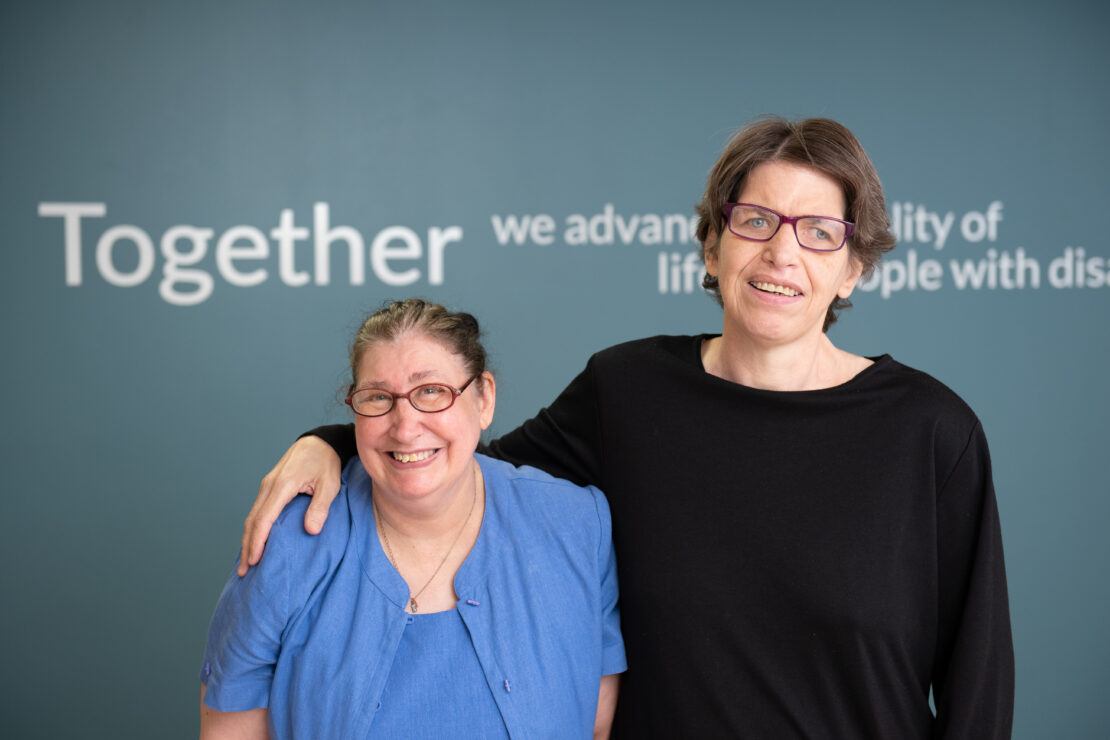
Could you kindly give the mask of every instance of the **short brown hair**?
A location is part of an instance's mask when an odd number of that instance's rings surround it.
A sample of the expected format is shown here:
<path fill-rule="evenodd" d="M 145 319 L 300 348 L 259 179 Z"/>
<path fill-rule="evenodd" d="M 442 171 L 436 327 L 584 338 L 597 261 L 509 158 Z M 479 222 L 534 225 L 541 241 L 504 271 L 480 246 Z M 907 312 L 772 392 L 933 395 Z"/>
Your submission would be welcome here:
<path fill-rule="evenodd" d="M 843 217 L 855 224 L 855 232 L 847 244 L 850 254 L 862 267 L 861 279 L 869 277 L 883 254 L 893 248 L 895 240 L 890 230 L 881 183 L 870 159 L 854 135 L 843 125 L 830 119 L 814 118 L 792 121 L 779 117 L 765 117 L 748 124 L 731 139 L 709 174 L 705 192 L 697 207 L 699 218 L 696 234 L 701 244 L 702 257 L 715 256 L 725 224 L 723 205 L 739 197 L 746 178 L 755 167 L 766 162 L 781 161 L 809 166 L 829 176 L 841 185 L 846 202 L 846 213 Z M 836 322 L 838 311 L 851 306 L 850 301 L 837 297 L 827 309 L 823 331 Z M 702 285 L 718 302 L 722 302 L 717 279 L 707 274 Z"/>
<path fill-rule="evenodd" d="M 469 375 L 478 376 L 487 369 L 487 354 L 481 342 L 481 331 L 477 320 L 473 315 L 463 312 L 452 312 L 442 305 L 419 298 L 389 301 L 367 317 L 356 332 L 350 348 L 351 390 L 355 388 L 359 363 L 366 350 L 375 343 L 393 340 L 409 332 L 421 333 L 441 343 L 446 349 L 462 358 Z M 476 382 L 480 385 L 482 381 L 480 376 Z"/>

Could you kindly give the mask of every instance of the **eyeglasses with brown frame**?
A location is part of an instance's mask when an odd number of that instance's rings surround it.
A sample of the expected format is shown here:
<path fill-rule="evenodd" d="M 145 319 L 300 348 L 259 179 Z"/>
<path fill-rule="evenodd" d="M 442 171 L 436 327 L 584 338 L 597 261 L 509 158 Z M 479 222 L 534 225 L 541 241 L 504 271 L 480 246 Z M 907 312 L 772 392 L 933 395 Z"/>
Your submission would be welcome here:
<path fill-rule="evenodd" d="M 477 373 L 459 388 L 443 383 L 429 383 L 419 385 L 402 394 L 396 394 L 381 388 L 364 388 L 351 391 L 344 402 L 357 414 L 366 417 L 378 417 L 389 413 L 399 399 L 407 399 L 413 408 L 424 413 L 439 413 L 452 407 L 457 399 L 482 373 Z"/>

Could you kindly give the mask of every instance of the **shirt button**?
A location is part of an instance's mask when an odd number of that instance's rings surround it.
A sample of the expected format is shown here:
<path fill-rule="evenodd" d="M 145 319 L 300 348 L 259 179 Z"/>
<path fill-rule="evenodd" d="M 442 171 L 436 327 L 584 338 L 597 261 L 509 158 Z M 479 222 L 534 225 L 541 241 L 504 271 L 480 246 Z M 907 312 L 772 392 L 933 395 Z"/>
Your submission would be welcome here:
<path fill-rule="evenodd" d="M 465 603 L 471 606 L 480 606 L 480 602 L 474 599 L 467 599 Z"/>
<path fill-rule="evenodd" d="M 211 667 L 209 662 L 205 662 L 202 669 L 203 674 L 206 678 L 210 676 L 211 671 Z"/>

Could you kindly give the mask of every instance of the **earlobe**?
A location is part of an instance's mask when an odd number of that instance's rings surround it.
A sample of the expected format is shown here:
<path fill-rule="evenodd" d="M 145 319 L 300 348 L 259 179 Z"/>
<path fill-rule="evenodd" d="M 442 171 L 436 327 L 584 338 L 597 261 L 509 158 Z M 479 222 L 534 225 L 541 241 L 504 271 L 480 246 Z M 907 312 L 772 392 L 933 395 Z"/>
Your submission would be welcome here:
<path fill-rule="evenodd" d="M 718 252 L 720 245 L 717 239 L 716 233 L 711 231 L 702 245 L 703 251 L 704 262 L 707 274 L 713 277 L 717 277 L 718 258 Z"/>
<path fill-rule="evenodd" d="M 852 293 L 862 274 L 863 265 L 853 256 L 850 263 L 850 271 L 836 293 L 840 299 L 848 299 Z"/>
<path fill-rule="evenodd" d="M 837 292 L 838 297 L 842 299 L 848 299 L 854 290 L 855 285 L 859 278 L 850 278 L 845 281 Z"/>

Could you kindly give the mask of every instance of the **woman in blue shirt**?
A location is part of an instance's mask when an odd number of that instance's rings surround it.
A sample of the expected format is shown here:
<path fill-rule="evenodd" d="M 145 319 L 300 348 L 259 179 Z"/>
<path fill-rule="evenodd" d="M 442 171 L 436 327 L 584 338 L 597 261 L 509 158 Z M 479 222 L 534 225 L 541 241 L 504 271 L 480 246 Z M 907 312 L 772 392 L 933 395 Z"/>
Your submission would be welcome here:
<path fill-rule="evenodd" d="M 352 385 L 347 401 L 354 411 L 358 456 L 344 469 L 342 490 L 328 512 L 333 525 L 318 539 L 301 528 L 308 497 L 300 496 L 284 512 L 271 534 L 264 562 L 242 578 L 232 573 L 213 616 L 201 676 L 201 738 L 244 737 L 501 737 L 554 738 L 606 736 L 615 707 L 618 675 L 626 666 L 617 610 L 617 585 L 608 506 L 601 492 L 475 454 L 481 432 L 492 422 L 496 391 L 474 317 L 419 300 L 394 301 L 365 320 L 351 348 Z"/>

